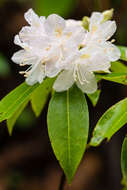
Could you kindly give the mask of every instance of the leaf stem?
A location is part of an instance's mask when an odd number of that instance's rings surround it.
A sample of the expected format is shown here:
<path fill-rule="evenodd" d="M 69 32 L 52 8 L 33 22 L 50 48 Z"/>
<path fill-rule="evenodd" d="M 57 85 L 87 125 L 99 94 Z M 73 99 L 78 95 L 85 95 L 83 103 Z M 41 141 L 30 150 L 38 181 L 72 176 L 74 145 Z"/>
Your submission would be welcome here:
<path fill-rule="evenodd" d="M 63 173 L 60 180 L 59 190 L 64 190 L 65 178 L 65 176 L 64 171 Z"/>

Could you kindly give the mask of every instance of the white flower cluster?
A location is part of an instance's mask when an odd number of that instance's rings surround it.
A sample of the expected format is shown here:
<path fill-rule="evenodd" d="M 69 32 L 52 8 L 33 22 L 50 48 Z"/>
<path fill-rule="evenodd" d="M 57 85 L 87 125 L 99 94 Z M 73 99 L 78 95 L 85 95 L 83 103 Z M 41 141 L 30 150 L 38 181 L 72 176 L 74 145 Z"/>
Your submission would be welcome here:
<path fill-rule="evenodd" d="M 15 36 L 14 43 L 24 48 L 13 55 L 12 60 L 16 63 L 22 66 L 29 65 L 28 69 L 19 73 L 24 74 L 27 84 L 32 85 L 38 82 L 41 84 L 45 77 L 54 77 L 58 75 L 53 87 L 58 92 L 67 90 L 75 83 L 83 92 L 87 93 L 91 93 L 95 92 L 97 88 L 97 84 L 94 72 L 102 71 L 105 72 L 109 72 L 110 62 L 117 61 L 120 57 L 120 52 L 116 46 L 112 44 L 112 41 L 108 41 L 113 34 L 116 30 L 116 25 L 115 21 L 104 21 L 104 16 L 102 13 L 96 12 L 93 13 L 89 21 L 89 31 L 85 30 L 83 26 L 81 21 L 69 20 L 65 20 L 61 17 L 55 14 L 50 15 L 46 18 L 37 16 L 31 8 L 25 14 L 25 18 L 29 25 L 22 28 L 18 35 Z"/>

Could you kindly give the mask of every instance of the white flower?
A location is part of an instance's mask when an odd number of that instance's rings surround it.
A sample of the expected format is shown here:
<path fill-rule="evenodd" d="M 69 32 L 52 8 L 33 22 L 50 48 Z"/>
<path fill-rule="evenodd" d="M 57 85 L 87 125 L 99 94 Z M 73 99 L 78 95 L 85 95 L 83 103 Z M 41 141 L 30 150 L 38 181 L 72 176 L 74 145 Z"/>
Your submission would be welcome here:
<path fill-rule="evenodd" d="M 107 41 L 114 33 L 116 30 L 116 23 L 113 21 L 109 21 L 103 22 L 104 17 L 102 13 L 101 13 L 96 12 L 91 15 L 90 22 L 89 31 L 86 33 L 85 38 L 82 44 L 83 48 L 79 50 L 72 55 L 69 58 L 64 70 L 61 73 L 56 80 L 53 87 L 56 91 L 60 92 L 61 91 L 68 90 L 75 82 L 77 85 L 83 92 L 88 93 L 94 93 L 97 89 L 97 84 L 96 79 L 94 75 L 94 72 L 102 71 L 105 72 L 109 72 L 110 64 L 111 61 L 115 61 L 119 59 L 120 57 L 120 52 L 118 48 L 109 41 Z"/>
<path fill-rule="evenodd" d="M 83 92 L 87 93 L 91 93 L 95 92 L 97 88 L 97 84 L 94 72 L 102 71 L 105 72 L 109 72 L 110 64 L 111 61 L 117 61 L 120 57 L 120 51 L 116 46 L 112 44 L 112 41 L 108 41 L 116 30 L 116 23 L 113 21 L 104 21 L 104 14 L 96 12 L 93 13 L 90 19 L 89 30 L 90 31 L 86 31 L 82 26 L 82 22 L 74 20 L 65 20 L 61 17 L 55 14 L 50 15 L 46 18 L 37 16 L 31 8 L 25 14 L 25 18 L 30 25 L 23 27 L 19 34 L 15 36 L 14 43 L 18 45 L 23 48 L 12 56 L 12 60 L 16 63 L 22 65 L 20 66 L 28 65 L 28 69 L 24 72 L 20 72 L 26 77 L 26 81 L 30 86 L 38 82 L 41 83 L 45 77 L 54 77 L 59 74 L 54 84 L 53 88 L 57 91 L 63 91 L 68 89 L 75 83 Z"/>
<path fill-rule="evenodd" d="M 96 79 L 93 72 L 102 71 L 108 71 L 110 64 L 108 58 L 102 53 L 104 52 L 94 46 L 92 46 L 90 47 L 82 48 L 75 56 L 71 57 L 70 58 L 69 62 L 64 71 L 62 71 L 60 75 L 57 78 L 55 82 L 53 87 L 56 91 L 60 92 L 61 91 L 68 90 L 75 82 L 77 85 L 83 92 L 88 93 L 94 93 L 97 89 L 97 84 Z"/>
<path fill-rule="evenodd" d="M 77 26 L 68 24 L 63 18 L 59 16 L 54 14 L 50 15 L 47 19 L 44 17 L 38 17 L 31 8 L 26 14 L 25 12 L 25 18 L 30 25 L 31 26 L 26 26 L 22 28 L 18 35 L 16 35 L 14 42 L 18 45 L 22 47 L 23 49 L 13 55 L 12 60 L 16 63 L 20 64 L 22 66 L 27 65 L 31 65 L 25 72 L 21 72 L 27 77 L 26 81 L 29 85 L 33 85 L 37 82 L 41 83 L 45 77 L 53 77 L 57 75 L 63 68 L 62 62 L 65 63 L 71 53 L 77 50 L 79 46 L 82 42 L 84 38 L 85 32 L 84 28 L 80 25 Z"/>
<path fill-rule="evenodd" d="M 115 21 L 107 21 L 103 22 L 104 18 L 104 16 L 103 14 L 98 12 L 94 12 L 91 17 L 90 19 L 89 32 L 86 34 L 84 42 L 83 41 L 84 46 L 90 45 L 91 44 L 95 44 L 101 48 L 108 57 L 110 62 L 113 61 L 111 62 L 118 60 L 120 57 L 120 52 L 118 48 L 114 45 L 113 46 L 112 41 L 110 42 L 106 40 L 109 40 L 115 32 L 116 30 L 116 25 Z"/>

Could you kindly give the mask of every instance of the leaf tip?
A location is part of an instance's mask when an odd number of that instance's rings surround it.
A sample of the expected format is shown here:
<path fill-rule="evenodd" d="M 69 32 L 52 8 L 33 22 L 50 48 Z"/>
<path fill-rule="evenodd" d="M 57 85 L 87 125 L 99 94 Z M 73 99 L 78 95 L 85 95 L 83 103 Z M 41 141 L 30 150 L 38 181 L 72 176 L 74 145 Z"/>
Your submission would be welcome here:
<path fill-rule="evenodd" d="M 9 136 L 12 136 L 13 128 L 13 127 L 15 127 L 10 125 L 8 119 L 6 122 L 8 130 Z"/>
<path fill-rule="evenodd" d="M 94 137 L 96 136 L 92 137 L 92 138 L 89 144 L 91 146 L 95 146 L 96 147 L 97 146 L 102 142 L 103 138 L 102 136 Z"/>

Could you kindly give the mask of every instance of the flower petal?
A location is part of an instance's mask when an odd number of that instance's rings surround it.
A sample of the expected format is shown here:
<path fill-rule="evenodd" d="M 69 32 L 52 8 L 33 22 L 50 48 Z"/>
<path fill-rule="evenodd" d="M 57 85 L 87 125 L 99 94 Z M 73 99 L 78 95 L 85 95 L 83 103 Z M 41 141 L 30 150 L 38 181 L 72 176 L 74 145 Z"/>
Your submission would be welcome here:
<path fill-rule="evenodd" d="M 31 25 L 36 26 L 34 25 L 39 26 L 37 25 L 41 22 L 39 22 L 39 18 L 37 14 L 35 14 L 35 12 L 31 9 L 29 9 L 24 15 L 25 18 L 27 22 Z"/>
<path fill-rule="evenodd" d="M 93 12 L 90 18 L 90 27 L 89 25 L 90 29 L 89 27 L 90 31 L 91 31 L 94 25 L 95 26 L 96 26 L 100 24 L 103 19 L 103 14 L 99 12 Z"/>
<path fill-rule="evenodd" d="M 56 67 L 56 62 L 55 64 L 54 60 L 51 59 L 50 61 L 46 62 L 46 76 L 51 77 L 51 78 L 56 76 L 60 71 L 61 69 L 58 67 Z"/>
<path fill-rule="evenodd" d="M 72 19 L 68 19 L 67 21 L 66 19 L 66 26 L 69 27 L 78 26 L 82 26 L 82 21 Z"/>
<path fill-rule="evenodd" d="M 46 34 L 42 35 L 43 33 L 40 32 L 42 31 L 38 32 L 37 33 L 37 29 L 33 29 L 32 27 L 26 26 L 27 27 L 23 27 L 19 34 L 19 36 L 23 43 L 28 45 L 29 46 L 33 47 L 35 49 L 40 49 L 42 52 L 42 49 L 46 49 L 46 47 L 48 47 L 51 40 L 50 39 Z"/>
<path fill-rule="evenodd" d="M 25 54 L 25 50 L 19 50 L 18 52 L 14 53 L 11 59 L 12 59 L 12 61 L 18 64 L 24 63 L 23 62 Z"/>
<path fill-rule="evenodd" d="M 98 32 L 100 32 L 101 36 L 101 38 L 103 38 L 107 40 L 111 38 L 115 32 L 117 27 L 116 26 L 116 22 L 114 21 L 108 21 L 104 22 L 103 24 L 101 24 Z"/>
<path fill-rule="evenodd" d="M 52 35 L 56 35 L 54 34 L 58 32 L 56 31 L 61 32 L 65 27 L 65 20 L 61 17 L 55 14 L 51 14 L 53 15 L 49 15 L 45 22 L 44 27 L 45 25 L 45 31 L 48 33 L 46 34 Z"/>
<path fill-rule="evenodd" d="M 76 83 L 79 88 L 85 93 L 94 93 L 97 89 L 97 84 L 96 79 L 93 73 L 86 70 L 86 67 L 83 65 L 78 66 L 80 67 L 80 71 L 76 71 L 81 73 L 78 73 L 78 75 Z"/>
<path fill-rule="evenodd" d="M 38 82 L 41 83 L 45 77 L 45 68 L 41 66 L 43 65 L 39 64 L 37 65 L 36 65 L 31 69 L 29 74 L 27 78 L 26 79 L 26 83 L 29 85 L 33 85 Z"/>
<path fill-rule="evenodd" d="M 66 27 L 65 32 L 66 37 L 67 35 L 68 40 L 73 41 L 71 42 L 69 43 L 74 43 L 78 46 L 82 44 L 83 40 L 85 39 L 86 31 L 82 26 L 73 26 L 71 27 Z M 71 34 L 70 36 L 68 35 Z"/>
<path fill-rule="evenodd" d="M 53 86 L 53 87 L 55 90 L 55 91 L 59 92 L 68 90 L 74 83 L 73 73 L 72 70 L 66 70 L 62 71 L 62 72 L 57 78 Z"/>
<path fill-rule="evenodd" d="M 93 71 L 91 72 L 96 71 L 106 71 L 107 73 L 107 71 L 110 67 L 111 66 L 110 63 L 109 59 L 107 57 L 107 55 L 106 55 L 102 52 L 98 53 L 95 54 L 95 55 L 91 57 L 90 62 L 87 66 L 88 71 Z"/>
<path fill-rule="evenodd" d="M 116 46 L 110 42 L 106 42 L 102 45 L 104 45 L 104 48 L 108 57 L 110 62 L 113 62 L 118 60 L 119 59 L 120 59 L 121 54 L 119 49 L 116 47 L 118 46 Z"/>

